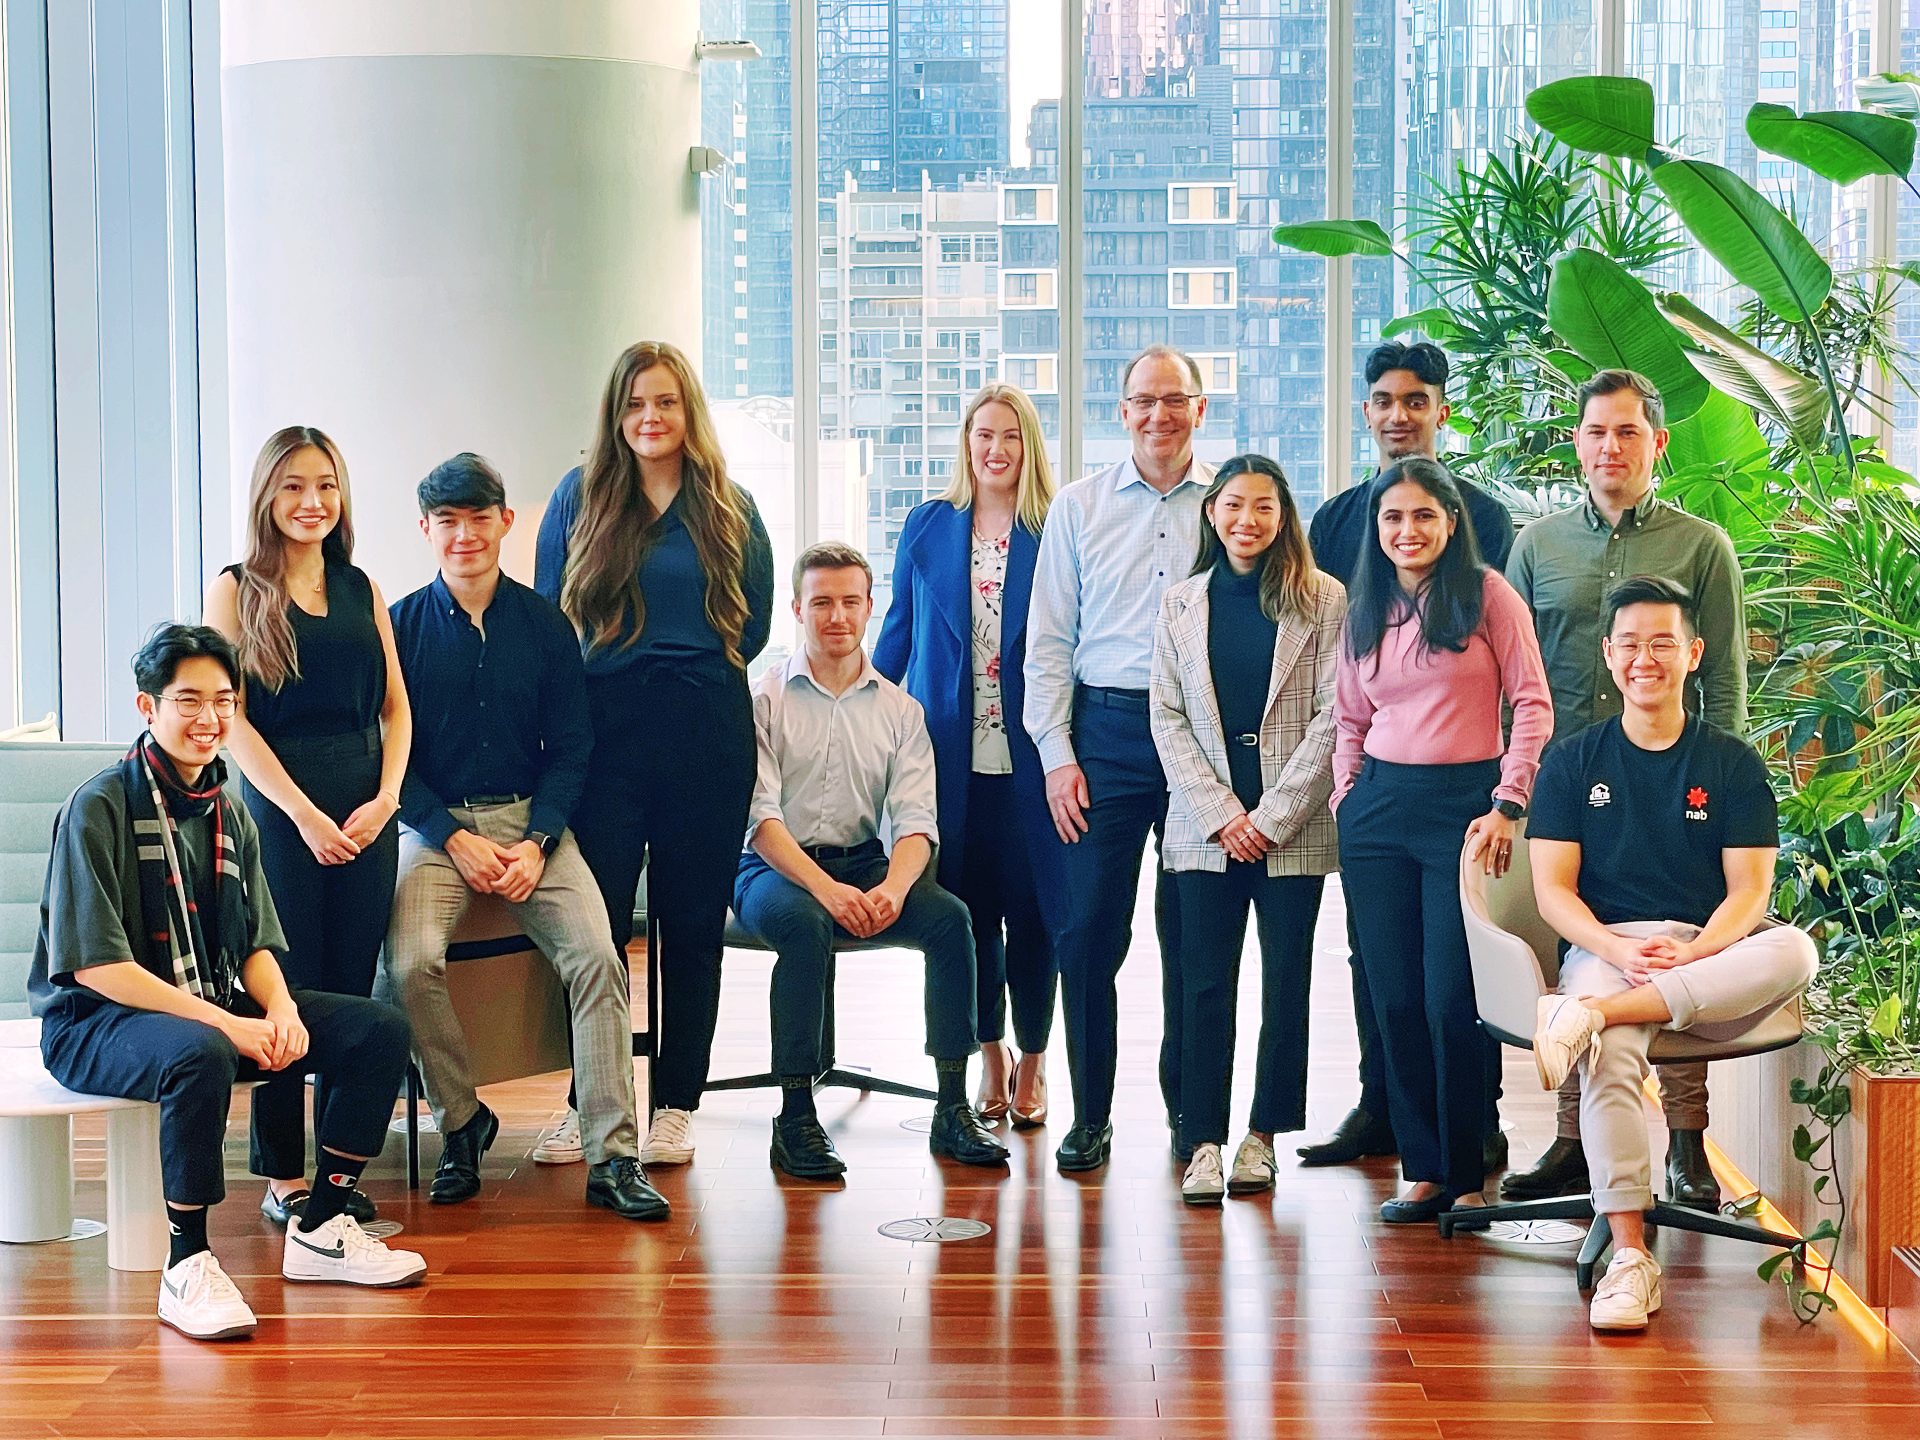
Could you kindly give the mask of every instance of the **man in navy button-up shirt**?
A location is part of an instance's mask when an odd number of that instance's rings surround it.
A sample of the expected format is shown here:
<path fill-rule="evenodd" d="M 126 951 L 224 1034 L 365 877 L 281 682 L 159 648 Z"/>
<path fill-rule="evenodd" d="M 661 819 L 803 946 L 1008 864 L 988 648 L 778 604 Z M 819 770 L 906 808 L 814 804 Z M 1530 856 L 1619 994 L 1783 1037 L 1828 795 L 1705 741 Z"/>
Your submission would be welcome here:
<path fill-rule="evenodd" d="M 500 544 L 514 521 L 499 475 L 479 456 L 462 454 L 436 468 L 419 487 L 423 528 L 441 568 L 433 581 L 391 606 L 396 648 L 418 721 L 402 791 L 403 850 L 385 960 L 396 996 L 413 1025 L 416 1054 L 445 1147 L 429 1194 L 435 1203 L 459 1203 L 479 1192 L 479 1161 L 498 1131 L 498 1119 L 476 1096 L 464 1035 L 448 998 L 445 955 L 448 941 L 474 894 L 494 894 L 515 906 L 516 920 L 561 977 L 570 1005 L 583 1151 L 590 1163 L 586 1198 L 631 1219 L 664 1219 L 668 1204 L 645 1180 L 638 1157 L 626 968 L 613 943 L 600 891 L 566 828 L 582 793 L 592 741 L 578 639 L 558 607 L 499 571 Z"/>

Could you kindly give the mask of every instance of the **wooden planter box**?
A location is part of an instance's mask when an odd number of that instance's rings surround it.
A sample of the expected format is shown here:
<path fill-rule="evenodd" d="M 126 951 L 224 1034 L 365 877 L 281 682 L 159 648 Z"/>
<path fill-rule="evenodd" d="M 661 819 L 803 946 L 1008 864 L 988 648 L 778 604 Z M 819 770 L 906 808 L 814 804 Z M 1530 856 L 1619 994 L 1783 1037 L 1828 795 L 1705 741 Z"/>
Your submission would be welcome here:
<path fill-rule="evenodd" d="M 1839 1273 L 1870 1306 L 1885 1308 L 1890 1300 L 1890 1256 L 1895 1247 L 1920 1245 L 1920 1077 L 1873 1077 L 1856 1073 L 1851 1082 L 1853 1112 L 1835 1136 L 1838 1169 L 1849 1203 L 1849 1220 L 1835 1264 Z M 1788 1083 L 1795 1075 L 1812 1082 L 1824 1059 L 1817 1046 L 1805 1043 L 1792 1049 L 1713 1065 L 1711 1076 L 1711 1137 L 1803 1234 L 1834 1212 L 1812 1196 L 1813 1174 L 1793 1157 L 1790 1137 L 1807 1113 L 1788 1099 Z"/>

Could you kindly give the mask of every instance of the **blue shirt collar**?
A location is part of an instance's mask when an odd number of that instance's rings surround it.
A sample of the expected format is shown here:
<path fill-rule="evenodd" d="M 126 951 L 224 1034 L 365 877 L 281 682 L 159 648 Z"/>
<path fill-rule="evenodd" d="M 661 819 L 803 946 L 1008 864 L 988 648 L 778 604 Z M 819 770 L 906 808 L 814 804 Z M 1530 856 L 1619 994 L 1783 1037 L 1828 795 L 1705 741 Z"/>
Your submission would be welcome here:
<path fill-rule="evenodd" d="M 1114 489 L 1116 494 L 1131 485 L 1137 484 L 1154 491 L 1139 470 L 1133 456 L 1129 453 L 1116 474 Z M 1206 485 L 1195 475 L 1200 466 L 1197 457 L 1190 456 L 1189 466 L 1179 482 L 1165 494 L 1172 495 L 1187 485 L 1197 485 L 1204 489 Z"/>

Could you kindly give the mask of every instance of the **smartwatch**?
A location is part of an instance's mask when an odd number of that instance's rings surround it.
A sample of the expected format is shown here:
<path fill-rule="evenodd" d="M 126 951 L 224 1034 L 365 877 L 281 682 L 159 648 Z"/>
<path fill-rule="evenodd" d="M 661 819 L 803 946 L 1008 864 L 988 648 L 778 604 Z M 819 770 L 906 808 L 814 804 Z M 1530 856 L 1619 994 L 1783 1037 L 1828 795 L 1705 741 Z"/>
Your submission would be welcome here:
<path fill-rule="evenodd" d="M 538 845 L 543 858 L 550 858 L 559 843 L 558 838 L 544 832 L 530 831 L 525 838 L 534 842 Z"/>
<path fill-rule="evenodd" d="M 1525 807 L 1514 801 L 1504 798 L 1496 798 L 1492 808 L 1508 820 L 1517 821 L 1526 814 Z"/>

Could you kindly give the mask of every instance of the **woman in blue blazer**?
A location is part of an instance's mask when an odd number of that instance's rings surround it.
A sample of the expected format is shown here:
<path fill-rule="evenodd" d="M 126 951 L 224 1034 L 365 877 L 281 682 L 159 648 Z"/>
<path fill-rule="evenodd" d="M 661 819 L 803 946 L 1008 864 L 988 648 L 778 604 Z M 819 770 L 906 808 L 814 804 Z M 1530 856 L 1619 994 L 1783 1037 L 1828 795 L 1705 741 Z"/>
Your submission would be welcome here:
<path fill-rule="evenodd" d="M 936 757 L 940 846 L 937 878 L 970 907 L 978 960 L 978 1031 L 983 1063 L 977 1110 L 984 1120 L 1011 1114 L 1016 1127 L 1038 1126 L 1046 1117 L 1045 1049 L 1053 1025 L 1057 967 L 1042 906 L 1058 892 L 1058 845 L 1045 802 L 1043 769 L 1022 724 L 1025 628 L 1040 534 L 1054 487 L 1035 408 L 1022 390 L 994 383 L 976 394 L 965 415 L 954 483 L 943 497 L 921 504 L 908 517 L 897 545 L 892 597 L 873 656 L 876 669 L 908 690 L 924 707 Z M 1020 1055 L 1016 1062 L 1004 1042 L 1009 996 Z"/>

